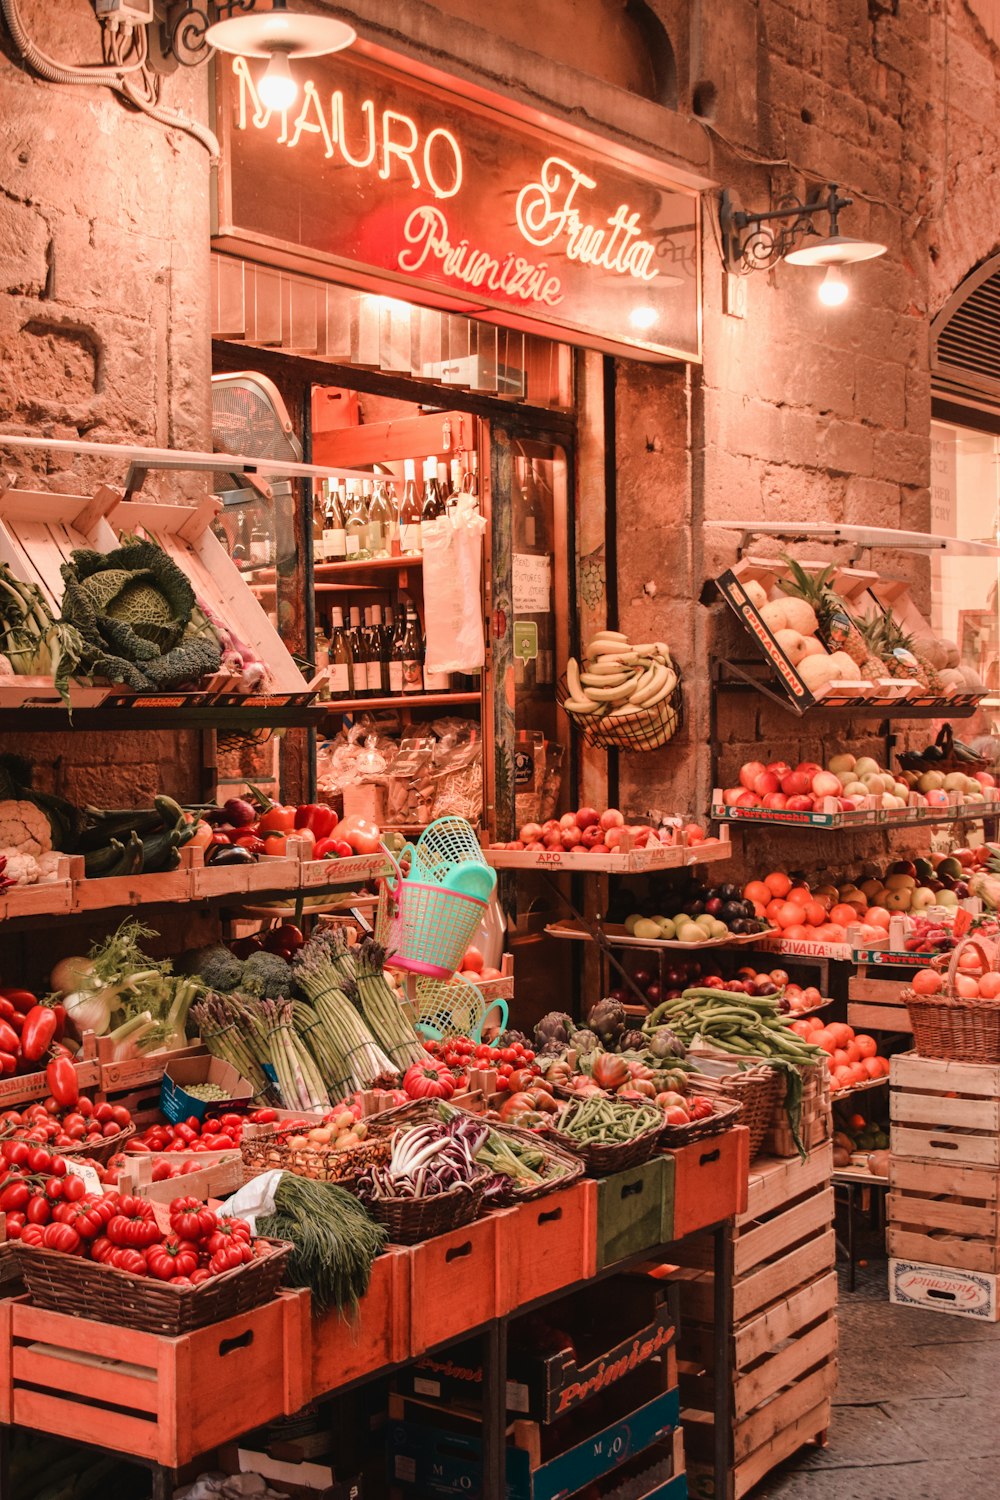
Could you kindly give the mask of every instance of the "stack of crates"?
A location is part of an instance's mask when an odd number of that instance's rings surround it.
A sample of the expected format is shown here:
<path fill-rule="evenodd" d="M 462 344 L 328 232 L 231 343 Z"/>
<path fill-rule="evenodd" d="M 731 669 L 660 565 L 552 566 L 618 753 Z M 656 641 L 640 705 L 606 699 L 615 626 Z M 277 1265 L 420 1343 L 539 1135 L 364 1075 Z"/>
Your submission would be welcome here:
<path fill-rule="evenodd" d="M 892 1302 L 965 1316 L 985 1322 L 998 1322 L 998 1285 L 1000 1281 L 1000 1065 L 951 1062 L 906 1053 L 891 1060 L 891 1138 L 890 1191 L 887 1204 L 890 1295 Z"/>
<path fill-rule="evenodd" d="M 770 1471 L 807 1442 L 825 1440 L 837 1375 L 837 1313 L 832 1146 L 828 1141 L 810 1151 L 805 1160 L 760 1157 L 751 1165 L 747 1210 L 730 1225 L 733 1272 L 731 1302 L 727 1318 L 733 1409 L 730 1455 L 730 1494 L 739 1500 Z M 710 1238 L 685 1246 L 684 1267 L 679 1273 L 681 1302 L 680 1389 L 691 1494 L 710 1495 L 713 1452 L 716 1336 Z"/>

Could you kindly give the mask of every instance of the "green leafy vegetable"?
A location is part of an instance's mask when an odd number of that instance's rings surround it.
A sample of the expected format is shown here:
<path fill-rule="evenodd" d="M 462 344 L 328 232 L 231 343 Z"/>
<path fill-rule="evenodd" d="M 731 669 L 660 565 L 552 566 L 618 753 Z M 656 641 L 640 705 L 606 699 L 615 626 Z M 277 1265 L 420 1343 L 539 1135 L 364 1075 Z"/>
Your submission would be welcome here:
<path fill-rule="evenodd" d="M 368 1288 L 373 1261 L 388 1239 L 386 1230 L 370 1218 L 355 1196 L 335 1184 L 307 1179 L 288 1172 L 282 1174 L 275 1195 L 275 1214 L 257 1220 L 257 1232 L 266 1237 L 291 1241 L 296 1246 L 289 1262 L 289 1283 L 309 1287 L 319 1308 L 336 1307 L 353 1311 Z"/>

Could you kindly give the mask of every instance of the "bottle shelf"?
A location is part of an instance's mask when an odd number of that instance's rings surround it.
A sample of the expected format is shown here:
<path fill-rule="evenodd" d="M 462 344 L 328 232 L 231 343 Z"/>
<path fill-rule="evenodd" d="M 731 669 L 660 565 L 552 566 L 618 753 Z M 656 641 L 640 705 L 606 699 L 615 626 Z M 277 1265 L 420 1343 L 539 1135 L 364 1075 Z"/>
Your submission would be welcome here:
<path fill-rule="evenodd" d="M 342 577 L 349 577 L 360 571 L 385 572 L 389 573 L 413 567 L 422 567 L 423 558 L 421 553 L 388 557 L 364 558 L 314 562 L 314 575 L 317 580 L 330 581 Z"/>
<path fill-rule="evenodd" d="M 430 707 L 453 705 L 472 705 L 481 703 L 481 692 L 445 692 L 441 693 L 418 693 L 375 697 L 331 699 L 327 702 L 320 702 L 318 706 L 324 712 L 346 714 L 361 710 L 386 709 L 404 706 L 413 708 L 417 706 Z"/>

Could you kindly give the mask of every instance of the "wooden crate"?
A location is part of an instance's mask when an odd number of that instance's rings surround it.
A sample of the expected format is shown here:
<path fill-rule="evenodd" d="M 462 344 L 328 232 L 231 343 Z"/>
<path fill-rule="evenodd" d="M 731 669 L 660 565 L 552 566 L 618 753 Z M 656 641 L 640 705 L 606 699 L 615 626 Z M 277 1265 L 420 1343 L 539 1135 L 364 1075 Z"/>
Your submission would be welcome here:
<path fill-rule="evenodd" d="M 210 1153 L 211 1158 L 196 1170 L 175 1178 L 154 1181 L 152 1175 L 156 1160 L 165 1160 L 167 1156 L 139 1155 L 127 1157 L 119 1176 L 119 1190 L 136 1194 L 167 1207 L 176 1197 L 191 1195 L 203 1201 L 226 1199 L 243 1185 L 243 1170 L 242 1157 L 238 1151 Z"/>
<path fill-rule="evenodd" d="M 408 1252 L 400 1247 L 391 1247 L 374 1260 L 368 1289 L 353 1317 L 334 1309 L 315 1313 L 313 1318 L 309 1370 L 309 1399 L 319 1399 L 336 1388 L 408 1359 L 410 1355 L 410 1269 Z"/>
<path fill-rule="evenodd" d="M 674 1158 L 665 1154 L 629 1170 L 612 1174 L 596 1183 L 596 1263 L 598 1269 L 662 1243 L 664 1216 L 672 1223 L 673 1211 Z"/>
<path fill-rule="evenodd" d="M 894 1157 L 915 1159 L 931 1163 L 1000 1168 L 1000 1065 L 965 1064 L 923 1058 L 908 1052 L 891 1058 L 890 1086 L 891 1149 Z"/>
<path fill-rule="evenodd" d="M 994 1273 L 1000 1272 L 1000 1172 L 990 1167 L 956 1167 L 903 1158 L 893 1158 L 890 1163 L 890 1190 L 887 1199 L 889 1253 L 902 1259 L 928 1262 L 944 1266 Z"/>
<path fill-rule="evenodd" d="M 935 1264 L 891 1258 L 889 1262 L 889 1296 L 892 1303 L 969 1318 L 982 1323 L 1000 1322 L 1000 1275 L 946 1267 Z"/>
<path fill-rule="evenodd" d="M 414 1356 L 494 1319 L 498 1309 L 498 1214 L 490 1214 L 465 1227 L 406 1248 L 406 1257 L 409 1269 L 410 1355 Z"/>
<path fill-rule="evenodd" d="M 746 1211 L 735 1219 L 731 1230 L 734 1272 L 730 1348 L 733 1388 L 733 1493 L 739 1497 L 794 1450 L 825 1432 L 836 1375 L 837 1317 L 836 1243 L 833 1227 L 832 1146 L 824 1143 L 805 1159 L 760 1159 L 755 1162 L 748 1187 Z M 677 1258 L 682 1261 L 680 1357 L 682 1404 L 695 1459 L 710 1460 L 714 1404 L 714 1278 L 711 1272 L 712 1243 L 705 1237 L 679 1249 Z"/>
<path fill-rule="evenodd" d="M 867 977 L 867 965 L 861 964 L 857 976 L 848 980 L 847 1022 L 858 1032 L 887 1031 L 912 1035 L 912 1027 L 907 1009 L 900 997 L 906 982 Z"/>
<path fill-rule="evenodd" d="M 6 1366 L 0 1379 L 0 1420 L 85 1443 L 98 1442 L 108 1449 L 175 1469 L 251 1428 L 297 1410 L 303 1403 L 297 1353 L 301 1349 L 304 1321 L 308 1319 L 309 1293 L 284 1294 L 250 1312 L 173 1339 L 32 1307 L 25 1298 L 0 1301 L 0 1354 Z"/>
<path fill-rule="evenodd" d="M 831 1396 L 824 1396 L 815 1407 L 789 1422 L 747 1458 L 735 1464 L 731 1476 L 732 1500 L 741 1500 L 769 1473 L 809 1443 L 825 1447 L 832 1414 Z M 689 1452 L 687 1461 L 688 1494 L 694 1500 L 715 1500 L 713 1469 L 706 1460 L 710 1426 L 703 1436 L 695 1427 L 687 1425 L 690 1420 L 688 1413 L 682 1412 Z M 694 1446 L 702 1456 L 700 1461 L 690 1451 Z"/>
<path fill-rule="evenodd" d="M 739 1213 L 745 1209 L 749 1163 L 749 1130 L 739 1126 L 723 1133 L 664 1153 L 674 1161 L 673 1197 L 664 1197 L 662 1237 L 664 1243 L 681 1238 Z"/>
<path fill-rule="evenodd" d="M 496 1302 L 498 1315 L 509 1313 L 560 1288 L 593 1277 L 596 1269 L 598 1184 L 589 1179 L 578 1179 L 571 1186 L 492 1216 L 496 1226 Z"/>
<path fill-rule="evenodd" d="M 805 1075 L 801 1110 L 800 1137 L 805 1151 L 811 1151 L 832 1137 L 832 1108 L 829 1071 L 824 1064 L 803 1069 Z M 799 1149 L 789 1126 L 783 1102 L 779 1101 L 775 1106 L 775 1112 L 761 1147 L 762 1156 L 789 1158 L 798 1157 Z"/>
<path fill-rule="evenodd" d="M 190 1057 L 207 1055 L 205 1047 L 200 1043 L 194 1043 L 189 1046 L 145 1057 L 135 1057 L 117 1061 L 113 1058 L 114 1044 L 109 1037 L 96 1038 L 97 1057 L 100 1067 L 100 1087 L 105 1093 L 140 1088 L 144 1085 L 158 1085 L 166 1068 L 171 1062 Z"/>

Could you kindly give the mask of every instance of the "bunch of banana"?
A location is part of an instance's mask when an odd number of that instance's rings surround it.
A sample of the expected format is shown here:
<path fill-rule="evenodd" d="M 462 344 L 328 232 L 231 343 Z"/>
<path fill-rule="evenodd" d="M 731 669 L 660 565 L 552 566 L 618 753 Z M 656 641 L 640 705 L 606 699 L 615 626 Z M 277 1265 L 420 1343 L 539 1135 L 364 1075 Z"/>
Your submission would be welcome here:
<path fill-rule="evenodd" d="M 568 693 L 562 705 L 571 715 L 598 715 L 604 720 L 619 721 L 642 715 L 673 693 L 678 679 L 667 644 L 660 642 L 632 645 L 623 633 L 603 629 L 587 644 L 581 664 L 574 658 L 568 659 L 566 671 Z"/>

